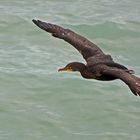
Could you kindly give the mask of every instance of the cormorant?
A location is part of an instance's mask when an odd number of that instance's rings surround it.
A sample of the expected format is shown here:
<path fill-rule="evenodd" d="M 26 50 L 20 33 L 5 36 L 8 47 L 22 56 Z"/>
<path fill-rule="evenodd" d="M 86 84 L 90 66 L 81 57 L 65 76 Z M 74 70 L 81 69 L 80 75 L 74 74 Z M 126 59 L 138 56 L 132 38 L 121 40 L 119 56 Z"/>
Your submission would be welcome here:
<path fill-rule="evenodd" d="M 85 60 L 86 60 L 87 64 L 85 64 L 78 62 L 73 62 L 68 64 L 63 68 L 62 68 L 57 71 L 78 71 L 81 73 L 82 77 L 89 79 L 94 79 L 98 80 L 107 81 L 118 79 L 122 80 L 123 82 L 127 84 L 133 93 L 133 94 L 137 96 L 138 94 L 140 97 L 140 78 L 137 77 L 132 74 L 134 74 L 133 71 L 128 69 L 124 66 L 114 62 L 111 56 L 109 55 L 104 54 L 102 50 L 99 48 L 93 43 L 84 37 L 68 29 L 66 29 L 57 25 L 40 21 L 41 20 L 36 20 L 32 19 L 33 23 L 35 24 L 40 28 L 52 34 L 54 37 L 62 39 L 67 42 L 69 43 L 79 51 L 82 55 Z"/>

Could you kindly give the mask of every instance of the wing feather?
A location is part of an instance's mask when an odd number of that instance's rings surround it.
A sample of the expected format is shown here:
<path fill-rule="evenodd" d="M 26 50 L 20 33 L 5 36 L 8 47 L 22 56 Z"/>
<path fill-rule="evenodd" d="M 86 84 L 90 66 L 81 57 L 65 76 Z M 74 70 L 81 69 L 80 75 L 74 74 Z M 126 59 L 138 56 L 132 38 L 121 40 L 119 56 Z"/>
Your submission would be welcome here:
<path fill-rule="evenodd" d="M 43 22 L 39 20 L 32 20 L 37 26 L 46 31 L 52 34 L 52 36 L 62 39 L 74 46 L 83 56 L 86 60 L 90 57 L 91 57 L 95 55 L 104 55 L 104 54 L 100 48 L 99 48 L 93 43 L 84 37 L 68 29 L 64 29 L 64 28 L 54 24 Z"/>
<path fill-rule="evenodd" d="M 101 73 L 106 75 L 110 75 L 115 77 L 121 80 L 126 84 L 128 85 L 130 89 L 133 93 L 133 94 L 137 96 L 138 94 L 140 97 L 140 78 L 139 78 L 134 75 L 133 75 L 130 73 L 124 70 L 116 68 L 111 68 L 107 66 L 105 66 L 102 68 L 102 72 Z"/>

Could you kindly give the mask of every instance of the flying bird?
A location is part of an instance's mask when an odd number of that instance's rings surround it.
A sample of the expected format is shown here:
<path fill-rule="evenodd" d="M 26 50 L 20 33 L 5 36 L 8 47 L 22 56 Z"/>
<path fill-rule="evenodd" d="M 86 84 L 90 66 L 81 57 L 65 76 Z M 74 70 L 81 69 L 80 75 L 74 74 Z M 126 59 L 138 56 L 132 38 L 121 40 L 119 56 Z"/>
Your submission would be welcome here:
<path fill-rule="evenodd" d="M 40 28 L 46 31 L 47 32 L 51 33 L 51 35 L 57 38 L 62 39 L 67 42 L 69 43 L 81 53 L 86 62 L 86 64 L 85 64 L 78 62 L 72 62 L 68 64 L 63 68 L 61 68 L 57 71 L 70 71 L 74 72 L 76 71 L 80 72 L 80 73 L 83 78 L 100 80 L 103 81 L 108 81 L 118 79 L 122 80 L 125 84 L 127 84 L 130 89 L 135 96 L 139 95 L 140 97 L 140 78 L 136 77 L 134 74 L 133 70 L 130 70 L 124 66 L 113 61 L 112 57 L 110 55 L 106 54 L 96 45 L 84 37 L 76 33 L 69 29 L 64 28 L 60 26 L 54 24 L 48 23 L 38 20 L 32 19 L 33 23 L 37 25 Z"/>

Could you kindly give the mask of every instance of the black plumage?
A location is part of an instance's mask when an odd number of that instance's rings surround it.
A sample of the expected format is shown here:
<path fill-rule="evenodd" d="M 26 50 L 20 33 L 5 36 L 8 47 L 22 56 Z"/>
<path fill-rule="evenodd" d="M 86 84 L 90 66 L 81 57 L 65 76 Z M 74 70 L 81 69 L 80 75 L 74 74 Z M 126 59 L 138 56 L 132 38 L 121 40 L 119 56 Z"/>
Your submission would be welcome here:
<path fill-rule="evenodd" d="M 109 55 L 104 54 L 102 50 L 99 48 L 93 43 L 84 37 L 68 29 L 66 29 L 57 25 L 40 21 L 41 20 L 32 20 L 38 27 L 52 34 L 54 37 L 62 39 L 69 43 L 73 46 L 80 52 L 87 63 L 86 65 L 82 63 L 78 62 L 74 62 L 70 63 L 63 68 L 59 69 L 59 71 L 79 71 L 84 78 L 90 79 L 94 79 L 98 80 L 107 81 L 118 79 L 122 80 L 123 82 L 127 84 L 133 93 L 133 94 L 137 96 L 138 94 L 140 97 L 140 78 L 137 77 L 132 74 L 134 74 L 133 71 L 128 69 L 124 66 L 120 64 L 114 62 L 111 56 Z"/>

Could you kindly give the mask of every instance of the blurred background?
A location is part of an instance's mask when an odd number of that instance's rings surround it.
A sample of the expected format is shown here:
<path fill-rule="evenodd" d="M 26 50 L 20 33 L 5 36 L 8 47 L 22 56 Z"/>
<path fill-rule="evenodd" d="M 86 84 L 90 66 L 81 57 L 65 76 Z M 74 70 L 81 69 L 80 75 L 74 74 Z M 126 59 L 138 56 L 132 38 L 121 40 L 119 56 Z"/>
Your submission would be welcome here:
<path fill-rule="evenodd" d="M 16 0 L 0 0 L 0 140 L 88 140 L 140 140 L 140 98 L 134 96 L 128 88 L 123 82 L 118 80 L 111 82 L 102 82 L 94 80 L 86 80 L 81 77 L 79 73 L 58 73 L 57 70 L 72 61 L 79 61 L 84 62 L 82 57 L 73 47 L 61 40 L 54 38 L 37 27 L 32 23 L 32 19 L 38 19 L 60 25 L 66 28 L 69 28 L 82 35 L 88 38 L 100 47 L 106 54 L 111 54 L 115 61 L 124 65 L 131 69 L 135 70 L 136 75 L 140 76 L 140 0 L 86 0 L 37 0 L 26 0 L 22 1 Z"/>

